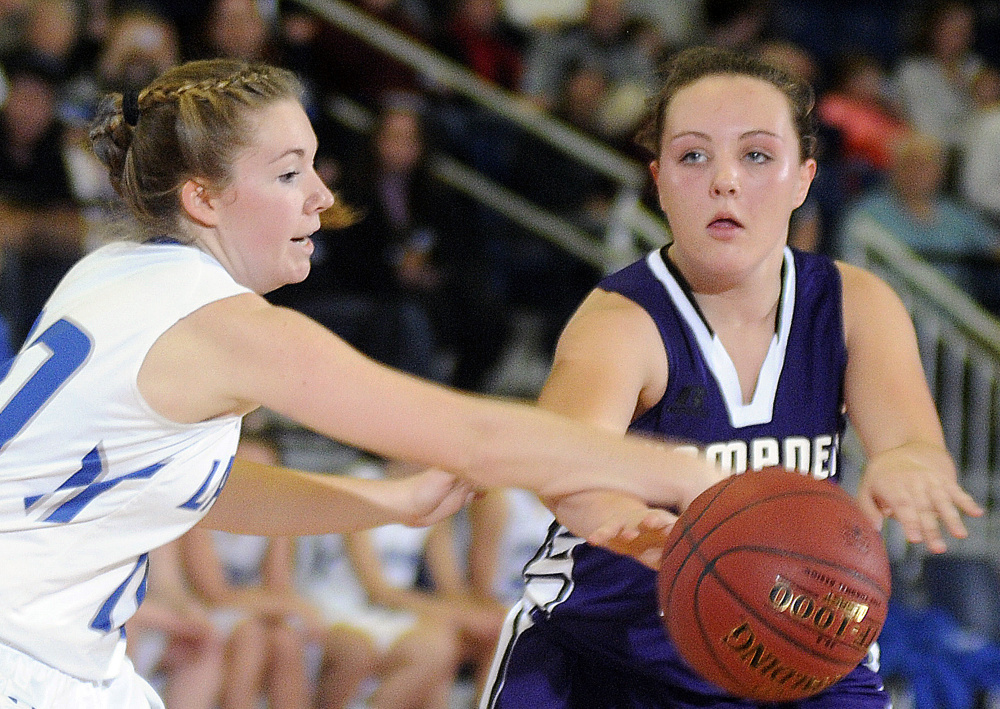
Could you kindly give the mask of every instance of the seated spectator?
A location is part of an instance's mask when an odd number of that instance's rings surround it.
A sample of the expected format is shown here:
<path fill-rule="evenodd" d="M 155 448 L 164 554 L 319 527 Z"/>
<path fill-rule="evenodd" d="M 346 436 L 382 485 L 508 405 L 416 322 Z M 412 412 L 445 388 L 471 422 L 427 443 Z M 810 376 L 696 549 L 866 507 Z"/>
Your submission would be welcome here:
<path fill-rule="evenodd" d="M 524 568 L 545 541 L 548 529 L 553 521 L 553 515 L 532 492 L 512 488 L 486 490 L 467 507 L 468 526 L 467 561 L 466 575 L 469 591 L 473 596 L 495 602 L 508 609 L 521 598 L 524 590 Z"/>
<path fill-rule="evenodd" d="M 518 91 L 523 70 L 523 44 L 525 40 L 524 34 L 504 20 L 500 0 L 456 0 L 442 33 L 436 44 L 443 53 L 467 67 L 481 78 L 493 84 L 512 91 Z"/>
<path fill-rule="evenodd" d="M 150 678 L 166 705 L 173 709 L 216 709 L 222 681 L 224 666 L 224 640 L 211 621 L 207 609 L 191 592 L 185 580 L 180 554 L 179 543 L 175 541 L 151 552 L 149 556 L 150 568 L 145 599 L 126 625 L 128 654 L 141 676 Z"/>
<path fill-rule="evenodd" d="M 740 51 L 753 51 L 767 36 L 771 20 L 772 0 L 704 0 L 701 4 L 701 27 L 705 43 Z"/>
<path fill-rule="evenodd" d="M 906 121 L 916 129 L 941 141 L 949 152 L 949 158 L 958 146 L 965 127 L 965 120 L 972 108 L 971 87 L 973 79 L 984 63 L 973 44 L 976 28 L 976 15 L 971 4 L 962 0 L 938 0 L 928 4 L 921 20 L 915 45 L 905 53 L 896 66 L 893 76 L 894 90 Z"/>
<path fill-rule="evenodd" d="M 57 117 L 58 78 L 25 54 L 6 60 L 5 67 L 9 82 L 8 99 L 0 109 L 0 249 L 3 271 L 0 281 L 13 282 L 0 305 L 0 315 L 7 319 L 13 330 L 14 345 L 19 346 L 58 280 L 84 252 L 86 224 L 74 197 L 64 157 L 68 140 L 66 128 Z"/>
<path fill-rule="evenodd" d="M 535 33 L 527 50 L 525 71 L 520 91 L 547 111 L 557 105 L 568 74 L 580 65 L 590 65 L 602 73 L 608 82 L 609 95 L 635 91 L 644 96 L 649 95 L 655 86 L 656 58 L 650 55 L 643 35 L 636 36 L 628 31 L 631 27 L 624 0 L 589 0 L 582 23 L 563 26 L 551 31 Z"/>
<path fill-rule="evenodd" d="M 369 567 L 347 555 L 341 535 L 320 535 L 297 539 L 297 588 L 321 609 L 325 621 L 333 627 L 351 630 L 360 636 L 354 645 L 356 651 L 370 654 L 374 659 L 374 669 L 360 697 L 369 709 L 448 709 L 459 661 L 458 641 L 452 628 L 431 617 L 408 611 L 390 609 L 370 602 L 360 579 L 372 575 L 380 575 L 384 569 L 380 566 Z M 414 565 L 426 531 L 400 527 L 414 544 L 405 552 L 398 550 L 393 553 L 393 558 L 400 554 Z"/>
<path fill-rule="evenodd" d="M 874 56 L 865 54 L 850 54 L 840 58 L 829 89 L 820 95 L 816 109 L 818 119 L 824 126 L 836 131 L 839 137 L 839 150 L 850 184 L 847 189 L 853 194 L 882 180 L 888 172 L 891 160 L 890 146 L 910 128 L 886 94 L 888 74 Z"/>
<path fill-rule="evenodd" d="M 90 69 L 99 46 L 86 33 L 84 8 L 75 0 L 34 0 L 27 5 L 28 10 L 21 44 L 18 52 L 29 57 L 31 61 L 58 79 L 57 103 L 60 120 L 71 124 L 79 120 L 79 109 L 71 90 L 74 78 Z"/>
<path fill-rule="evenodd" d="M 483 290 L 481 245 L 468 232 L 463 201 L 430 173 L 426 160 L 428 146 L 423 127 L 422 105 L 415 97 L 401 96 L 385 102 L 369 140 L 344 161 L 351 166 L 342 184 L 343 201 L 360 215 L 357 221 L 344 229 L 316 234 L 312 273 L 304 283 L 278 290 L 270 298 L 312 316 L 372 357 L 397 368 L 451 383 L 463 389 L 481 390 L 502 349 L 505 323 L 497 305 L 489 302 Z M 455 355 L 452 366 L 438 358 L 444 349 Z"/>
<path fill-rule="evenodd" d="M 255 709 L 265 697 L 269 709 L 304 709 L 315 706 L 325 709 L 343 709 L 357 692 L 360 682 L 372 672 L 370 655 L 355 648 L 357 635 L 349 629 L 328 625 L 314 605 L 297 592 L 294 582 L 294 545 L 291 539 L 229 534 L 195 527 L 180 538 L 184 566 L 193 589 L 209 608 L 214 621 L 228 637 L 226 647 L 227 659 L 220 700 L 223 709 Z M 243 434 L 237 456 L 269 464 L 279 464 L 278 446 L 264 434 Z M 319 656 L 319 662 L 310 663 L 310 656 Z"/>
<path fill-rule="evenodd" d="M 890 178 L 887 184 L 870 189 L 850 207 L 844 218 L 843 244 L 849 249 L 860 220 L 866 217 L 874 220 L 883 228 L 939 269 L 968 294 L 990 308 L 997 307 L 998 264 L 997 257 L 1000 252 L 1000 235 L 979 212 L 945 191 L 944 184 L 947 157 L 944 145 L 930 136 L 911 132 L 895 142 L 893 147 Z"/>
<path fill-rule="evenodd" d="M 261 6 L 254 0 L 213 0 L 208 6 L 199 44 L 195 51 L 205 57 L 226 57 L 250 61 L 277 62 L 278 56 L 276 28 L 268 23 L 261 12 Z"/>
<path fill-rule="evenodd" d="M 975 107 L 969 118 L 964 138 L 961 144 L 959 167 L 958 191 L 970 204 L 979 209 L 996 225 L 1000 228 L 1000 70 L 992 66 L 985 65 L 973 83 Z"/>
<path fill-rule="evenodd" d="M 315 78 L 320 92 L 325 95 L 343 95 L 375 111 L 385 95 L 395 92 L 419 92 L 425 88 L 425 82 L 410 66 L 374 48 L 358 37 L 326 22 L 315 40 L 312 65 L 309 74 Z M 348 0 L 373 19 L 380 21 L 390 28 L 420 42 L 428 43 L 433 35 L 432 29 L 422 22 L 423 13 L 412 11 L 411 4 L 401 0 Z"/>
<path fill-rule="evenodd" d="M 397 524 L 344 535 L 345 549 L 368 602 L 377 607 L 407 614 L 451 635 L 457 654 L 450 685 L 454 683 L 460 664 L 468 663 L 472 667 L 477 689 L 481 689 L 493 657 L 506 609 L 494 600 L 473 595 L 458 571 L 455 540 L 450 519 L 428 529 L 414 529 Z M 380 468 L 376 466 L 359 471 L 366 475 L 387 476 L 406 474 L 409 466 L 390 463 Z M 426 562 L 427 582 L 421 584 L 421 570 Z"/>

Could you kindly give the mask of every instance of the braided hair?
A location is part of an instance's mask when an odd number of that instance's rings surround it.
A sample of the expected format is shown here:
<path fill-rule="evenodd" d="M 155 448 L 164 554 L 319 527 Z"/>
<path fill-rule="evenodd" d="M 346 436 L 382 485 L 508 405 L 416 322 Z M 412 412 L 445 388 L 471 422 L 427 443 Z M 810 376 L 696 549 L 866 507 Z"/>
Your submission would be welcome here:
<path fill-rule="evenodd" d="M 254 114 L 277 101 L 301 99 L 303 88 L 296 76 L 288 70 L 264 64 L 225 59 L 192 61 L 168 70 L 135 95 L 109 94 L 102 99 L 89 133 L 94 152 L 108 170 L 112 186 L 145 230 L 144 238 L 165 234 L 179 235 L 180 190 L 188 179 L 198 178 L 217 190 L 228 185 L 235 156 L 252 141 Z"/>

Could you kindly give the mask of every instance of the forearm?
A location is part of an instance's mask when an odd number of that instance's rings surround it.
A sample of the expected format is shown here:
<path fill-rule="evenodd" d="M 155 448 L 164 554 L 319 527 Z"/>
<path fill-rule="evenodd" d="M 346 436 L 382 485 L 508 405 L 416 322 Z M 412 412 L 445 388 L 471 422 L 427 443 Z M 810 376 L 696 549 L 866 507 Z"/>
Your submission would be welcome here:
<path fill-rule="evenodd" d="M 664 507 L 684 507 L 700 492 L 721 477 L 721 473 L 702 460 L 667 443 L 609 431 L 543 412 L 549 419 L 536 425 L 532 421 L 513 438 L 542 451 L 547 460 L 539 467 L 533 457 L 504 462 L 513 467 L 514 473 L 530 482 L 534 476 L 537 480 L 536 492 L 542 498 L 557 498 L 587 490 L 606 490 L 633 495 L 649 503 Z M 515 455 L 529 447 L 513 450 Z"/>
<path fill-rule="evenodd" d="M 404 516 L 391 486 L 332 474 L 310 473 L 236 459 L 224 489 L 201 524 L 206 527 L 241 534 L 253 534 L 265 536 L 296 536 L 347 532 L 402 521 Z"/>
<path fill-rule="evenodd" d="M 722 475 L 700 459 L 665 443 L 616 433 L 535 407 L 488 398 L 470 397 L 449 392 L 432 392 L 431 415 L 415 411 L 411 423 L 399 422 L 406 449 L 423 457 L 429 463 L 443 456 L 452 463 L 436 463 L 484 487 L 515 487 L 535 491 L 540 497 L 555 498 L 585 490 L 605 489 L 628 493 L 664 507 L 683 506 Z M 420 426 L 420 419 L 430 419 L 435 425 Z"/>

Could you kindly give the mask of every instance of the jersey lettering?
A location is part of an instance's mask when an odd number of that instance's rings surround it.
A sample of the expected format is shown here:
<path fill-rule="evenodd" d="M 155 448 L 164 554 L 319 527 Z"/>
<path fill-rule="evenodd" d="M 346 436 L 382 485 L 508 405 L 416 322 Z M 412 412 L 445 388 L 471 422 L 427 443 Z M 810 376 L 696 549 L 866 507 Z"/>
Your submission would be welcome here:
<path fill-rule="evenodd" d="M 839 448 L 839 437 L 826 434 L 810 438 L 802 436 L 791 436 L 779 441 L 771 436 L 749 440 L 737 440 L 711 443 L 705 446 L 704 455 L 707 460 L 732 473 L 741 473 L 778 465 L 820 479 L 835 477 L 837 473 L 837 452 Z M 694 454 L 699 452 L 695 446 L 684 446 L 683 449 Z"/>
<path fill-rule="evenodd" d="M 51 510 L 41 521 L 63 523 L 71 521 L 91 502 L 99 495 L 110 490 L 120 483 L 129 480 L 149 478 L 165 465 L 164 461 L 110 480 L 100 480 L 104 467 L 99 445 L 94 447 L 83 459 L 80 469 L 50 494 L 24 497 L 25 512 L 37 511 L 43 507 Z"/>
<path fill-rule="evenodd" d="M 148 553 L 143 553 L 138 559 L 135 566 L 129 575 L 101 607 L 90 624 L 91 628 L 108 633 L 114 628 L 120 628 L 123 635 L 125 621 L 133 615 L 144 598 L 146 592 L 148 565 Z"/>
<path fill-rule="evenodd" d="M 90 337 L 71 322 L 61 319 L 51 325 L 18 356 L 28 361 L 38 360 L 38 364 L 23 382 L 14 382 L 17 387 L 0 411 L 0 451 L 18 434 L 45 405 L 65 382 L 74 374 L 87 359 L 93 347 Z M 10 383 L 8 379 L 13 375 L 9 370 L 0 385 L 0 396 Z"/>
<path fill-rule="evenodd" d="M 212 468 L 205 480 L 193 496 L 188 500 L 179 506 L 179 508 L 201 511 L 207 510 L 214 502 L 220 493 L 229 475 L 235 458 L 231 457 L 221 476 L 214 480 L 220 465 L 221 461 L 217 460 L 213 462 Z"/>

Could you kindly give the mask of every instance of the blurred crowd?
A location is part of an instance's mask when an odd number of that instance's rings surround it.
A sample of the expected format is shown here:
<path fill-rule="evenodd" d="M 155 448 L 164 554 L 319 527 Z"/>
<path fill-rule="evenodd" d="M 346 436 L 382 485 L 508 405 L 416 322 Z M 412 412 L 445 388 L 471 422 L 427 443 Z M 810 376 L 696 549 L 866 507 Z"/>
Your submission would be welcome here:
<path fill-rule="evenodd" d="M 87 124 L 102 93 L 138 88 L 181 59 L 222 56 L 278 63 L 298 71 L 307 86 L 306 104 L 320 139 L 317 167 L 354 217 L 350 224 L 328 222 L 316 236 L 313 272 L 307 280 L 269 295 L 275 302 L 306 312 L 381 362 L 468 390 L 490 392 L 499 361 L 515 335 L 514 314 L 528 311 L 539 317 L 541 353 L 548 354 L 565 319 L 602 273 L 437 179 L 427 158 L 442 151 L 599 239 L 605 234 L 619 185 L 613 180 L 322 19 L 305 5 L 286 0 L 0 0 L 0 358 L 23 341 L 50 290 L 77 258 L 123 230 L 115 196 L 87 147 Z M 850 250 L 854 233 L 872 219 L 913 249 L 994 314 L 1000 308 L 1000 3 L 924 0 L 470 0 L 346 0 L 371 17 L 450 58 L 510 96 L 643 163 L 650 158 L 630 142 L 648 96 L 657 90 L 657 68 L 679 48 L 705 42 L 760 53 L 813 83 L 821 142 L 819 172 L 810 197 L 792 218 L 791 244 L 839 257 Z M 543 536 L 548 514 L 531 501 L 500 492 L 480 500 L 463 519 L 435 530 L 388 529 L 340 539 L 242 540 L 197 531 L 158 554 L 148 597 L 131 628 L 136 663 L 160 678 L 170 708 L 255 706 L 265 696 L 270 707 L 447 707 L 457 676 L 475 686 L 489 660 L 505 609 L 519 593 L 518 570 Z M 280 461 L 281 445 L 248 425 L 253 454 Z M 395 475 L 396 465 L 366 460 L 352 474 Z"/>
<path fill-rule="evenodd" d="M 275 301 L 309 313 L 367 353 L 392 365 L 469 390 L 488 391 L 499 360 L 513 337 L 512 314 L 529 310 L 541 319 L 540 349 L 547 355 L 566 317 L 602 273 L 446 185 L 428 168 L 428 156 L 442 151 L 597 238 L 603 238 L 619 186 L 614 180 L 322 19 L 305 5 L 279 0 L 2 0 L 0 11 L 0 318 L 6 348 L 19 346 L 53 284 L 82 253 L 116 234 L 114 196 L 86 148 L 86 125 L 102 93 L 142 87 L 152 76 L 180 60 L 221 55 L 279 63 L 299 71 L 308 88 L 307 103 L 321 142 L 318 166 L 358 218 L 347 228 L 332 224 L 317 235 L 312 276 L 270 295 Z M 795 215 L 789 241 L 800 248 L 843 255 L 864 218 L 873 218 L 938 267 L 990 311 L 1000 309 L 995 273 L 1000 205 L 1000 14 L 997 3 L 917 0 L 819 2 L 775 0 L 351 0 L 358 10 L 459 63 L 511 96 L 642 163 L 649 159 L 630 141 L 663 61 L 680 47 L 707 42 L 761 53 L 810 81 L 816 89 L 821 136 L 820 169 L 809 201 Z"/>

